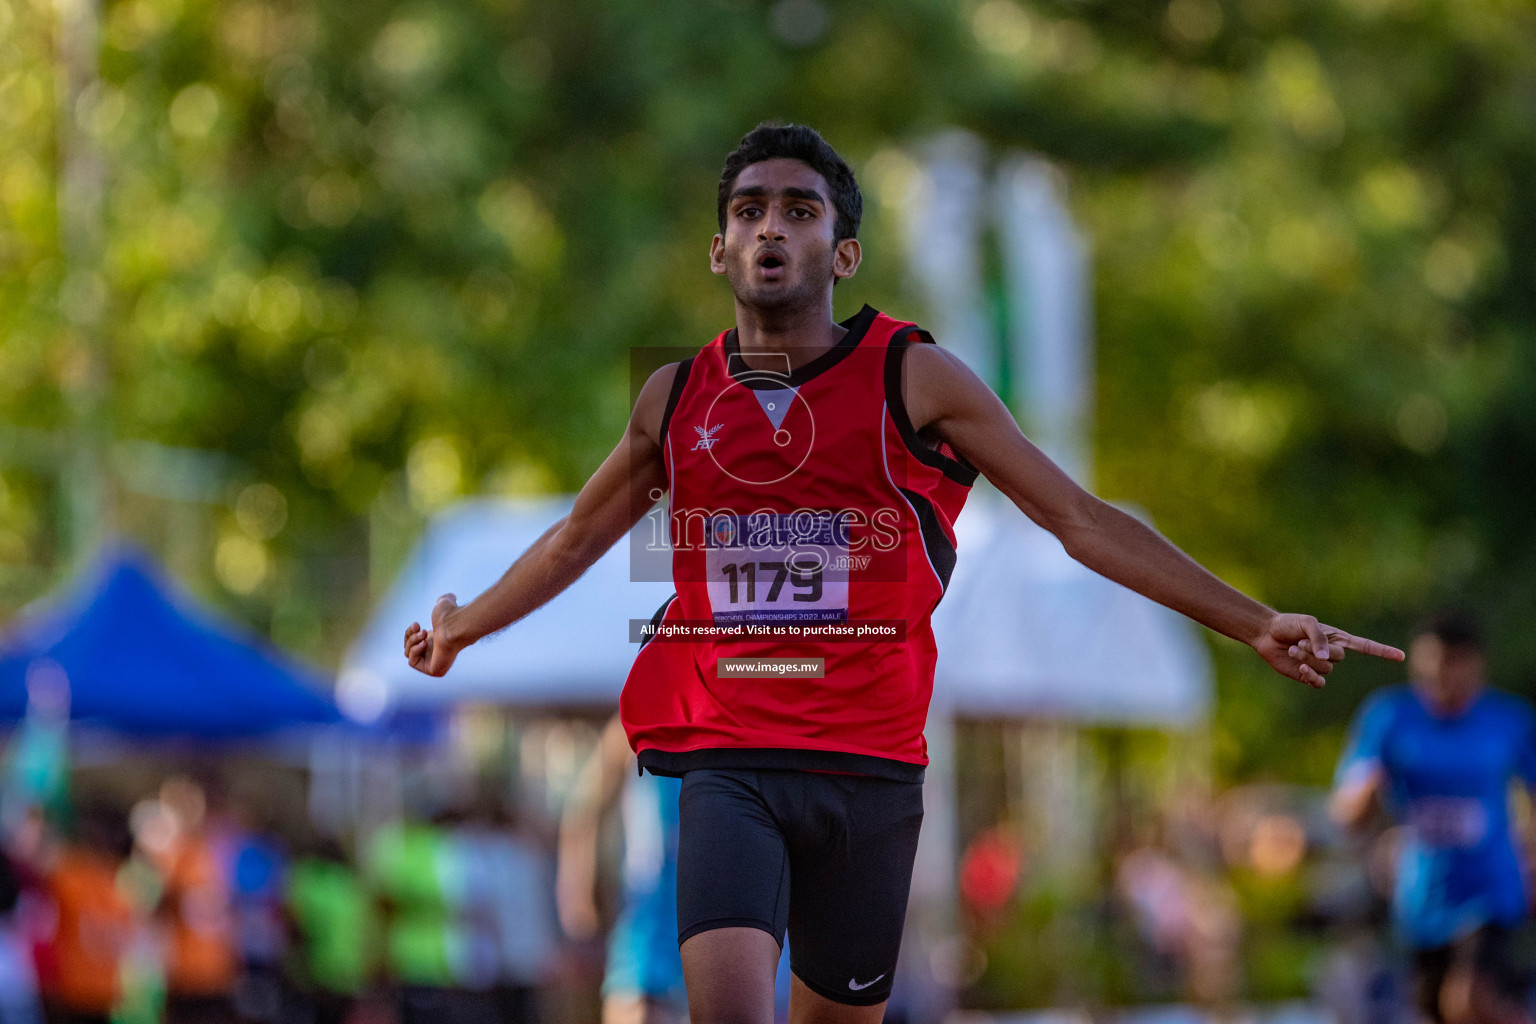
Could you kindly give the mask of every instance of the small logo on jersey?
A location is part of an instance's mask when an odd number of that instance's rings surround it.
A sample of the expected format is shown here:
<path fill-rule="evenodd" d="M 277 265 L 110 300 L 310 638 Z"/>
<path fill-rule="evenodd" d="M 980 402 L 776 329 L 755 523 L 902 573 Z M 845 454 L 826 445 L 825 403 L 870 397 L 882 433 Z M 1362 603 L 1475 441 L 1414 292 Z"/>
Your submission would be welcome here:
<path fill-rule="evenodd" d="M 714 436 L 723 426 L 723 421 L 707 430 L 703 427 L 695 426 L 694 428 L 700 438 L 692 448 L 693 451 L 704 450 L 710 450 L 720 439 Z"/>
<path fill-rule="evenodd" d="M 737 533 L 737 521 L 732 517 L 721 516 L 714 519 L 711 525 L 711 532 L 714 544 L 718 547 L 732 547 L 736 545 Z"/>
<path fill-rule="evenodd" d="M 885 975 L 883 973 L 874 979 L 864 983 L 859 983 L 855 980 L 851 978 L 849 984 L 849 988 L 854 991 L 859 991 L 867 988 L 871 986 L 882 979 Z"/>

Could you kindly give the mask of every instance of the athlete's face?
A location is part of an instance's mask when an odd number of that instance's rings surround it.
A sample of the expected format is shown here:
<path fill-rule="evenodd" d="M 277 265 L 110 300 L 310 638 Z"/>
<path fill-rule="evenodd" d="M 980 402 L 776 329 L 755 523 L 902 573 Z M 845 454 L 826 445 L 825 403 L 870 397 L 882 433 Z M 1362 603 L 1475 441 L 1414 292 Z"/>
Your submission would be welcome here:
<path fill-rule="evenodd" d="M 1415 684 L 1427 700 L 1441 710 L 1454 713 L 1472 702 L 1483 686 L 1484 657 L 1475 647 L 1446 645 L 1431 633 L 1416 637 L 1409 649 L 1409 669 Z"/>
<path fill-rule="evenodd" d="M 741 170 L 727 204 L 724 234 L 715 234 L 711 246 L 711 270 L 728 278 L 737 301 L 762 310 L 787 310 L 825 301 L 835 279 L 853 276 L 862 255 L 856 239 L 833 240 L 837 216 L 829 187 L 822 175 L 800 160 L 781 158 L 752 164 Z"/>

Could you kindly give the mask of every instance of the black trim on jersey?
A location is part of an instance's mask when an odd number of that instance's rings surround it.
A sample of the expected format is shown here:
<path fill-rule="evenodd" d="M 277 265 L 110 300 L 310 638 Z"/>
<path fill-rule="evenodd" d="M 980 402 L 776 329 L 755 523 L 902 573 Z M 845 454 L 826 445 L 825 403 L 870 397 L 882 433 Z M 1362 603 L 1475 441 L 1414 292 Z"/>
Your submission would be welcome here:
<path fill-rule="evenodd" d="M 980 472 L 957 451 L 958 458 L 948 458 L 921 439 L 914 428 L 904 402 L 901 384 L 901 371 L 903 358 L 913 335 L 919 335 L 928 343 L 932 343 L 931 337 L 919 327 L 909 327 L 897 332 L 888 344 L 885 366 L 885 386 L 887 406 L 900 435 L 909 452 L 922 463 L 941 470 L 948 478 L 965 487 L 972 486 Z"/>
<path fill-rule="evenodd" d="M 943 530 L 934 506 L 926 497 L 908 489 L 897 487 L 901 494 L 913 508 L 917 516 L 924 544 L 929 560 L 939 577 L 942 589 L 946 592 L 957 558 L 957 551 Z"/>
<path fill-rule="evenodd" d="M 678 777 L 693 769 L 801 770 L 863 775 L 903 782 L 923 782 L 925 765 L 876 756 L 844 752 L 786 748 L 717 748 L 675 752 L 649 748 L 639 751 L 638 758 L 640 768 L 655 775 Z"/>
<path fill-rule="evenodd" d="M 675 592 L 665 600 L 652 616 L 649 623 L 650 627 L 650 632 L 642 638 L 638 648 L 642 649 L 658 634 L 660 626 L 667 610 L 672 602 L 679 596 Z"/>
<path fill-rule="evenodd" d="M 672 415 L 681 397 L 689 376 L 694 357 L 690 356 L 678 363 L 665 407 L 658 437 L 658 444 L 664 446 L 667 433 Z"/>
<path fill-rule="evenodd" d="M 879 312 L 866 304 L 856 315 L 840 323 L 847 332 L 832 348 L 810 362 L 792 370 L 788 375 L 767 370 L 754 370 L 749 367 L 739 374 L 730 369 L 734 358 L 745 368 L 745 363 L 741 362 L 738 336 L 735 327 L 727 333 L 723 344 L 728 372 L 739 383 L 756 390 L 775 390 L 787 387 L 798 387 L 831 368 L 848 356 L 858 345 Z"/>

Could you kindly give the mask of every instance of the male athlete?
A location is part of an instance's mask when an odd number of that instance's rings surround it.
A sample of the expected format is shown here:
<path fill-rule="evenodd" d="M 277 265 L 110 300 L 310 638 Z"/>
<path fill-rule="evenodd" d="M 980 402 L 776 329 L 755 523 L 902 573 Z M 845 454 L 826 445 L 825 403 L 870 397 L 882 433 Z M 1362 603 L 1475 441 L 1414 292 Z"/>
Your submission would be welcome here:
<path fill-rule="evenodd" d="M 405 656 L 420 671 L 441 676 L 464 647 L 511 624 L 557 595 L 621 537 L 664 494 L 669 498 L 676 596 L 664 607 L 662 625 L 695 631 L 686 644 L 648 643 L 637 656 L 621 700 L 621 715 L 641 765 L 655 774 L 682 775 L 678 880 L 679 940 L 691 1017 L 696 1022 L 770 1022 L 774 971 L 787 927 L 793 973 L 791 1021 L 879 1022 L 891 989 L 922 811 L 923 736 L 936 655 L 929 619 L 955 563 L 953 523 L 979 471 L 1088 567 L 1251 647 L 1279 672 L 1317 688 L 1348 649 L 1400 660 L 1401 652 L 1295 614 L 1280 614 L 1225 585 L 1148 527 L 1085 492 L 1026 439 L 1001 401 L 960 360 L 929 342 L 926 333 L 867 307 L 842 323 L 832 319 L 834 284 L 859 269 L 861 196 L 847 164 L 809 127 L 761 125 L 728 156 L 717 194 L 719 231 L 710 244 L 710 269 L 731 283 L 737 323 L 692 357 L 658 371 L 644 384 L 622 441 L 582 489 L 569 516 L 555 524 L 486 592 L 462 608 L 447 594 L 433 608 L 430 631 L 413 623 L 404 634 Z"/>
<path fill-rule="evenodd" d="M 1529 1024 L 1524 991 L 1510 954 L 1511 930 L 1526 918 L 1529 896 L 1510 812 L 1510 784 L 1536 785 L 1536 713 L 1525 699 L 1485 687 L 1482 641 L 1474 621 L 1451 612 L 1428 621 L 1408 649 L 1411 685 L 1391 687 L 1372 695 L 1359 711 L 1340 765 L 1331 810 L 1341 824 L 1360 825 L 1378 799 L 1407 827 L 1397 854 L 1392 917 L 1399 937 L 1412 952 L 1415 1002 L 1427 1020 L 1439 1024 Z"/>

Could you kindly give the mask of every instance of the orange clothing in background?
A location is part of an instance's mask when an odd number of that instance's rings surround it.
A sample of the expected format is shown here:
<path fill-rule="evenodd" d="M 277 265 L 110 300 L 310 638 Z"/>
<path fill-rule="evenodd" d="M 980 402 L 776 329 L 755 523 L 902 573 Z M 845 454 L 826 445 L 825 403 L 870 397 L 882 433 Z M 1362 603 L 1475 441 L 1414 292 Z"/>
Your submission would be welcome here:
<path fill-rule="evenodd" d="M 167 905 L 171 916 L 170 948 L 167 969 L 167 990 L 173 995 L 199 996 L 228 994 L 234 988 L 238 969 L 230 906 L 229 876 L 213 845 L 206 837 L 194 836 L 183 840 L 169 855 L 164 866 Z"/>
<path fill-rule="evenodd" d="M 81 850 L 65 849 L 46 881 L 47 891 L 55 907 L 57 919 L 49 960 L 51 968 L 40 980 L 45 998 L 75 1012 L 100 1016 L 109 1013 L 119 996 L 119 962 L 130 936 L 133 922 L 131 909 L 117 887 L 117 864 L 104 856 Z"/>

